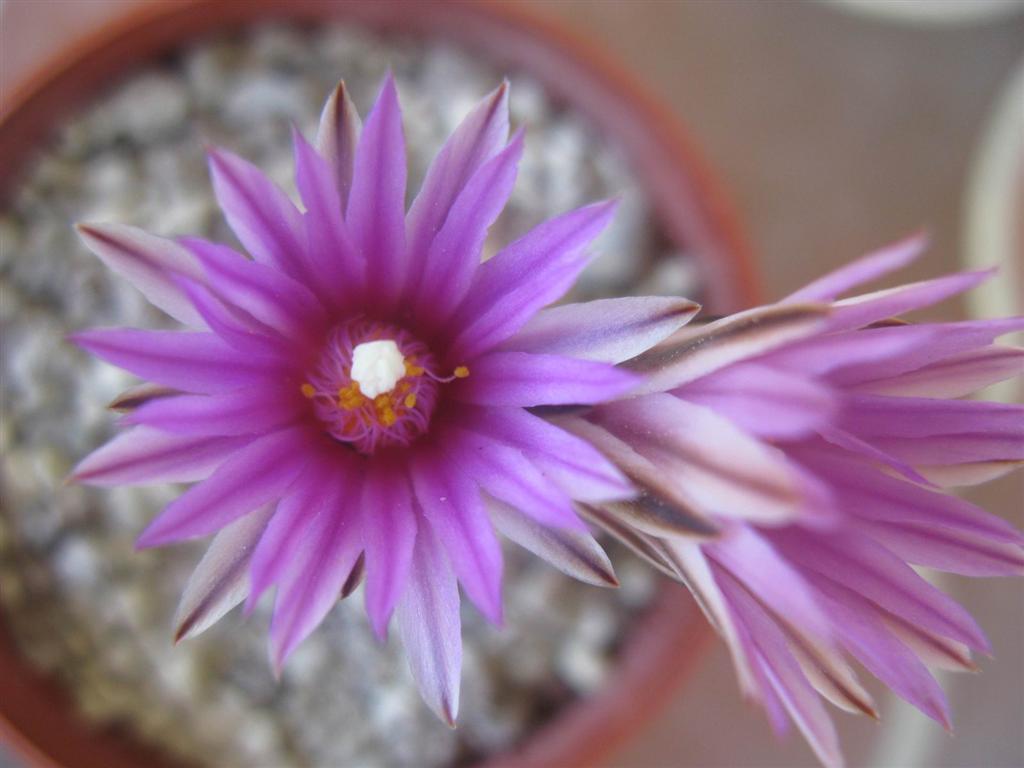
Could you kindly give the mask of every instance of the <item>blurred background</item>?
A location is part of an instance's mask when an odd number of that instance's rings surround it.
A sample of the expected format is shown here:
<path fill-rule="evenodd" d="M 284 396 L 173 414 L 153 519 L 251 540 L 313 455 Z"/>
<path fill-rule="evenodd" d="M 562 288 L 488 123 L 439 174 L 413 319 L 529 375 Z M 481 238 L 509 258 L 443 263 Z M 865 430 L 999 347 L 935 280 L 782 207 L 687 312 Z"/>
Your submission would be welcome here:
<path fill-rule="evenodd" d="M 667 1 L 562 0 L 519 4 L 559 22 L 606 51 L 679 117 L 727 193 L 752 249 L 763 299 L 782 296 L 814 277 L 870 249 L 923 227 L 933 236 L 930 254 L 904 276 L 914 278 L 961 268 L 1000 265 L 1002 277 L 967 303 L 945 307 L 943 317 L 991 316 L 1024 312 L 1024 4 L 1011 0 L 691 0 Z M 947 585 L 990 633 L 995 659 L 981 659 L 979 676 L 945 676 L 956 725 L 955 739 L 896 699 L 883 700 L 883 726 L 837 714 L 846 753 L 854 765 L 1018 766 L 1024 763 L 1024 585 L 959 581 Z M 813 758 L 797 736 L 779 746 L 760 713 L 741 703 L 725 650 L 716 644 L 665 711 L 610 762 L 620 767 L 811 765 Z M 62 47 L 146 0 L 1 0 L 0 5 L 0 100 Z M 1024 525 L 1024 482 L 1018 474 L 969 495 L 989 509 Z M 0 765 L 21 765 L 0 747 Z M 1002 391 L 1003 397 L 1019 399 L 1020 389 Z"/>

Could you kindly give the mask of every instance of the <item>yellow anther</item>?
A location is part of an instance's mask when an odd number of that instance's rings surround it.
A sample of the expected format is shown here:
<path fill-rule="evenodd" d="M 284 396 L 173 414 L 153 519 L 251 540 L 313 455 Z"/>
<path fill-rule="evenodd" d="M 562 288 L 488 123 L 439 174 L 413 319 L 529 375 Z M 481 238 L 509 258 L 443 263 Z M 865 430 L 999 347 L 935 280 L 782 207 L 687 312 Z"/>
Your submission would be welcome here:
<path fill-rule="evenodd" d="M 374 403 L 378 410 L 379 410 L 385 407 L 390 407 L 390 398 L 388 394 L 380 394 L 374 399 Z"/>
<path fill-rule="evenodd" d="M 415 377 L 423 376 L 425 369 L 417 365 L 416 364 L 416 358 L 411 357 L 404 360 L 406 376 Z"/>
<path fill-rule="evenodd" d="M 301 384 L 300 390 L 304 397 L 310 399 L 314 397 L 316 393 L 315 389 L 312 385 L 308 383 Z"/>
<path fill-rule="evenodd" d="M 453 374 L 455 377 L 460 379 L 468 377 L 470 374 L 469 368 L 463 365 L 455 368 Z"/>
<path fill-rule="evenodd" d="M 411 409 L 415 407 L 417 400 L 416 394 L 411 393 L 406 396 L 404 400 L 404 404 L 406 408 Z"/>
<path fill-rule="evenodd" d="M 396 422 L 397 418 L 394 412 L 390 408 L 380 413 L 380 420 L 382 424 L 386 427 L 390 427 Z"/>

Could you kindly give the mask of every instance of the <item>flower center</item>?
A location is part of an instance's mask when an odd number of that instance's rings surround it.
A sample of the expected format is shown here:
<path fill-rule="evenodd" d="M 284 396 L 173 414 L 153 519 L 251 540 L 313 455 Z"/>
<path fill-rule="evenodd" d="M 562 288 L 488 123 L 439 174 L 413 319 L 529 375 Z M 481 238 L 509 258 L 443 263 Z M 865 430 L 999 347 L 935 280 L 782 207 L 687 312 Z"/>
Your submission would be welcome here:
<path fill-rule="evenodd" d="M 450 377 L 439 376 L 434 359 L 427 346 L 402 328 L 359 317 L 341 324 L 330 333 L 320 358 L 301 387 L 302 394 L 311 401 L 316 415 L 331 436 L 367 455 L 382 447 L 408 445 L 427 430 L 438 399 L 439 383 L 468 375 L 468 369 L 461 367 Z"/>

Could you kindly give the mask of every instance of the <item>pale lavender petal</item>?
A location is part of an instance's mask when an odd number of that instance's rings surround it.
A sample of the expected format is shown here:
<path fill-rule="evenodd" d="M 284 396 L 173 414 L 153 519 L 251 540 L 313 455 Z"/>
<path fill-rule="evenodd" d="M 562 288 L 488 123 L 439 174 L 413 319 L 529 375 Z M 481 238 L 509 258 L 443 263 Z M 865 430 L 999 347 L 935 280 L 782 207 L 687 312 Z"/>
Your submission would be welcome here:
<path fill-rule="evenodd" d="M 891 551 L 910 563 L 968 576 L 981 577 L 1024 575 L 1024 549 L 1021 544 L 991 539 L 940 527 L 936 525 L 879 521 L 862 524 L 861 528 Z"/>
<path fill-rule="evenodd" d="M 989 346 L 1000 336 L 1024 328 L 1024 318 L 1007 318 L 1003 319 L 944 323 L 902 324 L 859 330 L 855 333 L 830 334 L 817 340 L 818 350 L 811 350 L 801 359 L 792 361 L 796 366 L 817 365 L 827 365 L 823 361 L 834 361 L 828 367 L 830 381 L 848 387 L 867 381 L 872 381 L 899 376 L 956 355 Z M 883 349 L 891 347 L 891 353 L 878 355 L 873 361 L 866 356 L 850 365 L 835 364 L 850 357 L 847 347 L 866 346 Z M 773 363 L 790 354 L 788 349 L 773 355 Z"/>
<path fill-rule="evenodd" d="M 245 258 L 228 247 L 197 238 L 184 238 L 180 240 L 198 259 L 207 275 L 209 290 L 226 303 L 246 313 L 265 325 L 288 337 L 301 336 L 322 321 L 322 313 L 319 303 L 313 293 L 303 285 L 277 269 Z"/>
<path fill-rule="evenodd" d="M 588 206 L 545 222 L 483 263 L 477 271 L 468 296 L 451 323 L 457 334 L 452 346 L 452 357 L 467 359 L 502 342 L 513 334 L 542 307 L 560 298 L 571 286 L 588 261 L 585 249 L 609 223 L 614 213 L 615 203 L 607 202 Z"/>
<path fill-rule="evenodd" d="M 712 411 L 667 394 L 655 394 L 606 404 L 595 410 L 594 420 L 630 445 L 667 474 L 674 476 L 685 488 L 691 503 L 703 514 L 747 519 L 775 526 L 800 516 L 806 505 L 803 489 L 781 450 L 755 439 Z"/>
<path fill-rule="evenodd" d="M 286 193 L 270 180 L 253 164 L 226 150 L 214 150 L 209 153 L 209 165 L 215 194 L 230 227 L 249 253 L 258 261 L 276 268 L 298 279 L 304 279 L 307 271 L 304 264 L 305 242 L 301 215 Z"/>
<path fill-rule="evenodd" d="M 830 583 L 816 585 L 835 624 L 843 628 L 838 637 L 845 648 L 873 674 L 899 695 L 949 730 L 952 726 L 948 703 L 941 687 L 915 653 L 896 638 L 879 618 L 869 602 L 854 592 Z"/>
<path fill-rule="evenodd" d="M 764 610 L 740 587 L 728 577 L 719 577 L 719 582 L 735 615 L 743 640 L 751 648 L 756 650 L 755 662 L 818 757 L 827 766 L 841 766 L 843 762 L 835 729 L 817 694 L 788 648 L 785 637 Z"/>
<path fill-rule="evenodd" d="M 245 514 L 282 496 L 300 471 L 306 459 L 307 452 L 303 450 L 310 436 L 302 429 L 294 428 L 272 433 L 251 442 L 218 467 L 210 477 L 191 488 L 173 502 L 149 524 L 137 541 L 137 547 L 148 548 L 213 533 Z"/>
<path fill-rule="evenodd" d="M 250 315 L 226 303 L 211 292 L 206 286 L 181 277 L 177 283 L 187 295 L 211 330 L 225 342 L 246 357 L 265 357 L 269 360 L 279 360 L 290 355 L 292 351 L 287 340 L 279 334 Z"/>
<path fill-rule="evenodd" d="M 745 431 L 760 437 L 783 440 L 799 438 L 811 434 L 832 421 L 838 410 L 837 398 L 833 390 L 816 381 L 810 376 L 793 373 L 756 363 L 739 363 L 724 368 L 673 391 L 681 399 L 703 406 L 728 419 Z"/>
<path fill-rule="evenodd" d="M 211 626 L 244 599 L 249 589 L 249 566 L 254 549 L 274 510 L 273 505 L 268 505 L 237 520 L 220 531 L 215 537 L 187 582 L 175 615 L 175 642 L 198 635 Z"/>
<path fill-rule="evenodd" d="M 275 671 L 279 674 L 287 658 L 318 625 L 336 603 L 361 551 L 360 511 L 350 499 L 358 498 L 361 490 L 359 476 L 354 474 L 333 477 L 320 511 L 301 534 L 279 584 L 270 629 L 270 656 Z"/>
<path fill-rule="evenodd" d="M 836 498 L 844 513 L 873 520 L 930 524 L 954 529 L 1007 541 L 1024 542 L 1024 536 L 1004 520 L 954 496 L 932 491 L 891 476 L 857 461 L 845 460 L 815 444 L 808 451 L 797 454 L 817 475 L 828 478 L 828 483 L 837 489 Z"/>
<path fill-rule="evenodd" d="M 611 563 L 604 551 L 588 532 L 552 528 L 541 524 L 531 517 L 496 499 L 486 498 L 485 504 L 494 525 L 501 534 L 544 560 L 562 572 L 585 583 L 606 587 L 618 586 Z"/>
<path fill-rule="evenodd" d="M 275 361 L 243 353 L 228 345 L 214 334 L 201 332 L 155 331 L 130 329 L 97 329 L 73 334 L 70 338 L 78 345 L 100 358 L 142 378 L 187 392 L 206 393 L 224 392 L 253 384 L 272 375 L 281 368 Z"/>
<path fill-rule="evenodd" d="M 900 375 L 859 383 L 853 390 L 879 395 L 941 398 L 955 398 L 970 394 L 991 384 L 1013 378 L 1024 373 L 1024 349 L 996 346 L 960 353 Z"/>
<path fill-rule="evenodd" d="M 154 484 L 170 482 L 190 482 L 206 478 L 228 457 L 247 443 L 250 438 L 240 437 L 179 436 L 146 427 L 137 427 L 118 435 L 83 459 L 72 471 L 69 481 L 102 486 Z"/>
<path fill-rule="evenodd" d="M 586 501 L 599 501 L 631 496 L 634 490 L 621 472 L 588 442 L 520 408 L 478 407 L 468 405 L 460 410 L 463 423 L 521 450 L 542 472 L 575 499 Z"/>
<path fill-rule="evenodd" d="M 441 546 L 425 521 L 421 519 L 415 542 L 411 573 L 396 612 L 399 631 L 413 676 L 426 703 L 445 723 L 454 728 L 459 705 L 459 687 L 462 656 L 460 604 L 457 582 Z"/>
<path fill-rule="evenodd" d="M 428 317 L 437 322 L 447 318 L 463 299 L 481 260 L 483 246 L 488 230 L 504 208 L 512 191 L 523 150 L 523 132 L 519 131 L 506 148 L 478 169 L 455 200 L 440 230 L 436 233 L 418 271 L 410 270 L 410 275 L 419 274 L 411 285 L 415 291 L 414 311 L 419 316 Z"/>
<path fill-rule="evenodd" d="M 552 355 L 545 355 L 520 352 L 491 352 L 473 361 L 469 377 L 452 385 L 452 397 L 460 401 L 486 405 L 531 407 L 544 405 L 587 404 L 600 402 L 624 395 L 640 381 L 639 377 L 606 364 Z"/>
<path fill-rule="evenodd" d="M 484 509 L 479 490 L 474 482 L 443 460 L 422 452 L 413 462 L 412 477 L 416 499 L 427 521 L 442 544 L 454 571 L 470 599 L 489 620 L 498 626 L 502 623 L 501 579 L 503 566 L 500 545 Z"/>
<path fill-rule="evenodd" d="M 502 349 L 560 355 L 615 364 L 636 356 L 673 334 L 693 318 L 701 306 L 684 298 L 668 297 L 626 297 L 563 305 L 541 310 L 503 345 Z"/>
<path fill-rule="evenodd" d="M 376 102 L 367 119 L 356 149 L 352 186 L 346 214 L 346 219 L 355 242 L 367 259 L 367 277 L 370 289 L 379 300 L 389 301 L 395 299 L 400 291 L 407 261 L 404 220 L 404 203 L 406 184 L 406 155 L 398 97 L 393 77 L 388 73 Z"/>
<path fill-rule="evenodd" d="M 363 505 L 365 510 L 364 529 L 367 576 L 366 587 L 366 609 L 375 632 L 380 639 L 386 639 L 388 623 L 408 580 L 412 562 L 417 529 L 408 478 L 402 468 L 372 466 L 364 487 Z"/>
<path fill-rule="evenodd" d="M 928 485 L 929 481 L 912 466 L 878 447 L 871 442 L 860 438 L 841 428 L 829 426 L 824 426 L 819 429 L 820 436 L 829 443 L 857 455 L 890 468 L 912 482 Z"/>
<path fill-rule="evenodd" d="M 838 301 L 832 305 L 828 326 L 830 330 L 844 330 L 858 328 L 912 311 L 922 309 L 969 290 L 988 279 L 994 274 L 993 269 L 975 272 L 964 272 L 883 290 Z"/>
<path fill-rule="evenodd" d="M 293 130 L 297 185 L 307 212 L 305 221 L 311 271 L 316 279 L 310 287 L 330 303 L 340 307 L 352 299 L 365 282 L 366 259 L 358 251 L 345 222 L 342 199 L 330 166 L 309 144 L 298 131 Z"/>
<path fill-rule="evenodd" d="M 470 112 L 436 155 L 427 171 L 421 188 L 410 208 L 406 221 L 410 254 L 414 262 L 424 258 L 437 234 L 443 226 L 456 199 L 480 167 L 500 151 L 507 141 L 509 128 L 507 82 L 503 83 L 486 97 Z"/>
<path fill-rule="evenodd" d="M 316 146 L 319 153 L 330 166 L 338 192 L 342 211 L 347 205 L 352 182 L 355 153 L 361 128 L 361 121 L 345 87 L 344 81 L 340 81 L 323 107 L 316 137 Z"/>
<path fill-rule="evenodd" d="M 705 547 L 707 553 L 718 568 L 727 571 L 773 619 L 787 638 L 791 651 L 800 663 L 813 686 L 835 704 L 848 711 L 861 712 L 877 718 L 877 714 L 870 696 L 862 687 L 839 650 L 833 623 L 818 601 L 810 583 L 799 573 L 763 538 L 745 526 L 738 526 Z"/>
<path fill-rule="evenodd" d="M 585 527 L 575 514 L 570 497 L 552 483 L 519 451 L 482 432 L 453 429 L 443 437 L 460 471 L 473 478 L 480 487 L 495 497 L 526 513 L 540 523 L 549 526 L 581 530 Z"/>
<path fill-rule="evenodd" d="M 729 651 L 741 690 L 746 697 L 760 698 L 760 693 L 750 664 L 750 660 L 740 640 L 739 633 L 725 597 L 714 576 L 703 547 L 700 543 L 675 538 L 664 542 L 671 555 L 673 564 L 683 577 L 683 581 L 694 597 L 707 619 L 724 640 Z"/>
<path fill-rule="evenodd" d="M 172 433 L 186 435 L 252 435 L 274 430 L 295 421 L 305 410 L 305 402 L 296 386 L 269 385 L 214 395 L 180 395 L 155 399 L 143 404 L 121 420 L 126 424 L 142 424 Z"/>
<path fill-rule="evenodd" d="M 812 335 L 821 330 L 826 319 L 826 308 L 814 305 L 789 305 L 753 309 L 700 326 L 685 327 L 662 343 L 622 364 L 628 369 L 647 376 L 647 380 L 636 392 L 642 394 L 665 391 L 698 379 L 726 366 L 757 355 L 767 353 L 778 347 Z"/>
<path fill-rule="evenodd" d="M 926 581 L 902 560 L 864 535 L 848 529 L 834 534 L 818 533 L 812 534 L 790 528 L 772 530 L 769 535 L 787 558 L 815 579 L 827 579 L 856 591 L 888 612 L 901 616 L 925 629 L 981 650 L 988 650 L 988 642 L 973 618 L 956 602 Z"/>
<path fill-rule="evenodd" d="M 200 329 L 206 324 L 172 278 L 177 274 L 197 279 L 202 279 L 202 270 L 188 251 L 173 241 L 152 235 L 134 227 L 115 224 L 79 224 L 77 229 L 85 245 L 112 270 L 132 283 L 152 304 L 186 325 Z"/>
<path fill-rule="evenodd" d="M 831 302 L 851 289 L 908 265 L 918 258 L 928 244 L 928 237 L 923 233 L 918 233 L 858 259 L 816 280 L 784 299 L 779 303 L 812 302 Z"/>

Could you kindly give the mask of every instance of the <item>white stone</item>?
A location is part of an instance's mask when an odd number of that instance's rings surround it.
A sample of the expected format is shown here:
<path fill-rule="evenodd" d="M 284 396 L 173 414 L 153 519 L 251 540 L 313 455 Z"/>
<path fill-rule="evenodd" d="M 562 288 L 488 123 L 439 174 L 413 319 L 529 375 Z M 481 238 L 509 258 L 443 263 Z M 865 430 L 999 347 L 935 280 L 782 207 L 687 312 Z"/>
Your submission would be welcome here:
<path fill-rule="evenodd" d="M 381 394 L 385 394 L 393 390 L 405 372 L 404 358 L 396 342 L 392 340 L 377 340 L 357 345 L 353 352 L 353 362 L 351 372 L 351 379 L 359 384 L 360 392 L 368 398 L 374 398 Z"/>

